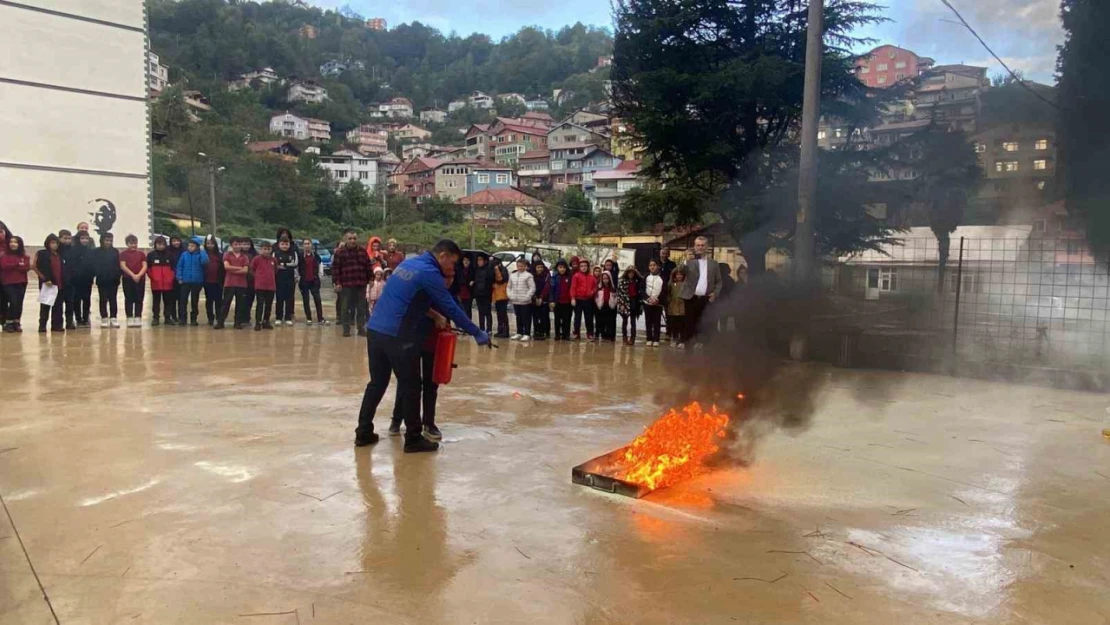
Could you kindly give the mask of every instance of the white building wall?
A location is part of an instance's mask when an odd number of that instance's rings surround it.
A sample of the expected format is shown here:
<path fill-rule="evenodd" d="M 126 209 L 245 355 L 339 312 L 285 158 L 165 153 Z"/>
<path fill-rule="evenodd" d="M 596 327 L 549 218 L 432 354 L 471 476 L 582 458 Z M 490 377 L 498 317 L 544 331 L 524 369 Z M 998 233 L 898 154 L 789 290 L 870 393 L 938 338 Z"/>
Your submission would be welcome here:
<path fill-rule="evenodd" d="M 6 130 L 0 145 L 0 184 L 7 201 L 2 217 L 13 233 L 23 236 L 29 245 L 39 246 L 48 234 L 64 227 L 73 230 L 79 221 L 95 222 L 91 214 L 108 200 L 115 206 L 115 222 L 104 226 L 119 240 L 132 233 L 148 246 L 152 221 L 149 175 L 148 89 L 150 76 L 144 10 L 142 0 L 24 0 L 17 4 L 0 4 L 0 78 L 15 82 L 0 82 L 0 122 Z"/>

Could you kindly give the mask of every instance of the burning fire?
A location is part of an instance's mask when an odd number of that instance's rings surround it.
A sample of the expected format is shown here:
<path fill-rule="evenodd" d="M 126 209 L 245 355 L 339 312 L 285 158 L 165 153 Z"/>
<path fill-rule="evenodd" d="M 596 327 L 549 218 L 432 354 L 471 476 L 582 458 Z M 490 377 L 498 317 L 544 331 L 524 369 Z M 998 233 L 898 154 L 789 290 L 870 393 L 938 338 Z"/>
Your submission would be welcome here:
<path fill-rule="evenodd" d="M 620 465 L 614 474 L 625 481 L 646 486 L 653 490 L 666 487 L 707 472 L 706 460 L 719 450 L 716 440 L 724 437 L 729 415 L 719 412 L 715 405 L 705 412 L 696 400 L 679 409 L 672 409 L 652 424 L 625 449 Z"/>

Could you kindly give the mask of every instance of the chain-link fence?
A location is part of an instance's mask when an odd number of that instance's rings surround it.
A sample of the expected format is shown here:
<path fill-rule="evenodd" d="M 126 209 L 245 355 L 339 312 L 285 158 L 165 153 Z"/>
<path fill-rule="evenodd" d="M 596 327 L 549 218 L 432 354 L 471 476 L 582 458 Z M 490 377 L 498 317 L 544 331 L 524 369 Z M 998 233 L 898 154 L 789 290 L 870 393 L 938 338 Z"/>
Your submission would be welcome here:
<path fill-rule="evenodd" d="M 936 237 L 902 239 L 902 244 L 847 257 L 825 267 L 823 281 L 850 319 L 858 344 L 853 350 L 860 364 L 877 366 L 906 365 L 915 359 L 1075 368 L 1106 368 L 1109 362 L 1107 322 L 1110 299 L 1110 277 L 1105 263 L 1100 263 L 1088 253 L 1082 239 L 1041 237 L 1033 235 L 1015 238 L 952 238 L 945 271 L 940 272 L 941 254 Z"/>

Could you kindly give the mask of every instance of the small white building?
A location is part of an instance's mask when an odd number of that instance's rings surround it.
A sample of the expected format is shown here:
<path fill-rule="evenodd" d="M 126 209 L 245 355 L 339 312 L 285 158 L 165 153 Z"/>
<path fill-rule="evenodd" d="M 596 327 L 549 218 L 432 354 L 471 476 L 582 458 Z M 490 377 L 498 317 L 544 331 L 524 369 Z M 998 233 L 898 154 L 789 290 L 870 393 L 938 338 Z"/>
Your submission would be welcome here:
<path fill-rule="evenodd" d="M 424 123 L 445 123 L 447 115 L 445 111 L 433 109 L 421 111 L 419 115 L 420 121 Z"/>
<path fill-rule="evenodd" d="M 479 109 L 489 109 L 494 107 L 494 99 L 489 95 L 479 91 L 474 91 L 468 98 L 468 102 L 469 106 Z"/>
<path fill-rule="evenodd" d="M 330 122 L 314 118 L 301 117 L 288 112 L 271 117 L 269 129 L 271 133 L 286 138 L 302 140 L 311 140 L 325 142 L 331 139 Z"/>
<path fill-rule="evenodd" d="M 539 98 L 533 98 L 525 101 L 525 107 L 530 111 L 545 111 L 549 109 L 549 103 L 545 99 Z"/>
<path fill-rule="evenodd" d="M 149 89 L 153 92 L 159 93 L 169 86 L 168 79 L 168 67 L 160 63 L 160 57 L 152 51 L 148 51 L 148 57 Z"/>
<path fill-rule="evenodd" d="M 354 60 L 348 60 L 344 61 L 333 59 L 325 62 L 319 67 L 320 75 L 327 77 L 333 77 L 341 75 L 343 72 L 354 69 L 360 70 L 364 70 L 365 66 L 362 61 Z"/>
<path fill-rule="evenodd" d="M 433 133 L 413 124 L 407 124 L 390 130 L 389 134 L 397 139 L 410 139 L 423 140 L 429 138 Z"/>
<path fill-rule="evenodd" d="M 448 114 L 464 108 L 467 106 L 467 102 L 463 100 L 458 100 L 448 103 Z"/>
<path fill-rule="evenodd" d="M 355 181 L 363 185 L 368 191 L 372 191 L 376 188 L 378 181 L 378 164 L 376 160 L 350 150 L 342 150 L 329 155 L 322 155 L 318 157 L 319 166 L 326 171 L 329 178 L 335 185 L 337 189 L 341 188 L 351 181 Z"/>
<path fill-rule="evenodd" d="M 497 100 L 503 102 L 508 102 L 527 106 L 526 105 L 527 100 L 521 93 L 510 92 L 512 93 L 503 93 L 497 95 Z"/>
<path fill-rule="evenodd" d="M 284 82 L 270 66 L 260 69 L 242 74 L 236 79 L 230 82 L 228 86 L 229 91 L 235 91 L 250 88 L 254 81 L 266 86 L 274 84 L 280 84 Z"/>
<path fill-rule="evenodd" d="M 346 134 L 346 138 L 349 143 L 356 144 L 359 152 L 365 154 L 382 154 L 388 151 L 388 132 L 382 128 L 372 125 L 365 124 L 353 129 Z"/>
<path fill-rule="evenodd" d="M 322 103 L 328 99 L 327 89 L 316 83 L 311 81 L 298 81 L 291 86 L 286 99 L 291 102 Z"/>

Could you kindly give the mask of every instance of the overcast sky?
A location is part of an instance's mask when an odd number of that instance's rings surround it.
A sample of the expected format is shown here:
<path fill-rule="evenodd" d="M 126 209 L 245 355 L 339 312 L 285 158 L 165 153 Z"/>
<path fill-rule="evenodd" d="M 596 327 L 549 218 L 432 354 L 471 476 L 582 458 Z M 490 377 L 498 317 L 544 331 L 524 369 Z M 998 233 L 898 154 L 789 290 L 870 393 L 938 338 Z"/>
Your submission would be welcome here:
<path fill-rule="evenodd" d="M 612 28 L 609 4 L 604 0 L 472 0 L 464 2 L 453 0 L 395 0 L 387 5 L 379 1 L 361 0 L 315 0 L 322 7 L 339 7 L 347 5 L 366 17 L 385 17 L 391 26 L 403 22 L 419 21 L 447 32 L 455 31 L 463 35 L 478 31 L 497 38 L 511 33 L 526 25 L 555 29 L 578 22 Z M 1013 68 L 1023 70 L 1028 78 L 1052 84 L 1057 47 L 1063 36 L 1058 16 L 1059 0 L 950 0 L 996 52 Z M 940 64 L 959 63 L 989 66 L 991 76 L 1003 70 L 962 26 L 945 21 L 955 18 L 939 0 L 887 0 L 887 15 L 893 21 L 863 33 L 885 43 L 893 43 L 933 58 Z"/>

